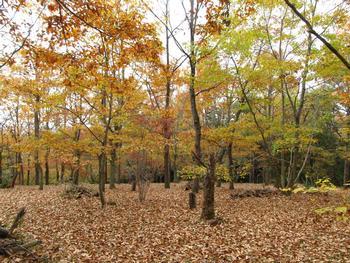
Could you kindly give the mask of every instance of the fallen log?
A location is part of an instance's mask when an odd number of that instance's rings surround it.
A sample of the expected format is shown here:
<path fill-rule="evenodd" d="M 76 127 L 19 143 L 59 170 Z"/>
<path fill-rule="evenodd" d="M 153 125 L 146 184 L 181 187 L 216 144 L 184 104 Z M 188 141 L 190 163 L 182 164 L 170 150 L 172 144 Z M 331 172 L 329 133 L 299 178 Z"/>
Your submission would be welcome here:
<path fill-rule="evenodd" d="M 5 227 L 0 227 L 0 255 L 7 256 L 11 256 L 16 253 L 20 252 L 31 253 L 29 249 L 42 243 L 38 240 L 34 240 L 26 241 L 21 238 L 17 238 L 17 236 L 13 234 L 16 228 L 20 225 L 23 220 L 25 213 L 26 213 L 25 208 L 21 208 L 14 219 L 12 224 L 10 228 L 9 229 L 3 228 Z"/>
<path fill-rule="evenodd" d="M 42 242 L 37 240 L 33 241 L 30 241 L 26 243 L 13 239 L 0 239 L 0 255 L 9 256 L 11 256 L 16 253 L 21 252 L 26 252 L 31 253 L 30 249 L 36 246 L 41 244 Z"/>
<path fill-rule="evenodd" d="M 261 189 L 254 189 L 242 190 L 236 189 L 232 191 L 231 196 L 232 199 L 237 199 L 251 197 L 259 197 L 257 198 L 266 197 L 280 195 L 281 193 L 281 191 L 277 189 L 265 188 Z"/>
<path fill-rule="evenodd" d="M 83 197 L 83 196 L 90 197 L 98 197 L 99 195 L 99 193 L 98 192 L 83 186 L 80 186 L 71 184 L 68 188 L 66 188 L 64 195 L 69 198 L 79 199 Z"/>
<path fill-rule="evenodd" d="M 9 230 L 10 236 L 14 231 L 19 225 L 23 220 L 24 217 L 26 212 L 25 208 L 24 207 L 20 209 L 15 218 Z"/>

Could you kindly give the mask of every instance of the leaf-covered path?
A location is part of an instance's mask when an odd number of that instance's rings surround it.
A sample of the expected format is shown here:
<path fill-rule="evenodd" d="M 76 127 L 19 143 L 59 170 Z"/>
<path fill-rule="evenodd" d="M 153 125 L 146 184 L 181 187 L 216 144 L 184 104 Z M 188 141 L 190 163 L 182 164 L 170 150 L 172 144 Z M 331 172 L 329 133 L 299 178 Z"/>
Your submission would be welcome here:
<path fill-rule="evenodd" d="M 163 185 L 153 184 L 144 204 L 139 204 L 136 192 L 130 192 L 130 185 L 118 185 L 116 190 L 107 190 L 107 200 L 116 202 L 116 205 L 107 206 L 105 210 L 100 209 L 98 198 L 83 198 L 79 200 L 69 200 L 62 196 L 63 186 L 47 186 L 43 192 L 33 187 L 17 187 L 13 189 L 0 190 L 1 209 L 0 214 L 0 223 L 9 222 L 19 208 L 25 206 L 28 210 L 25 220 L 19 231 L 30 234 L 43 241 L 43 245 L 36 250 L 38 254 L 47 256 L 54 262 L 350 262 L 350 224 L 336 221 L 333 215 L 319 217 L 313 211 L 317 208 L 344 202 L 341 193 L 333 193 L 329 196 L 297 194 L 291 197 L 283 196 L 263 198 L 248 198 L 236 200 L 231 199 L 227 187 L 217 188 L 216 211 L 224 222 L 215 226 L 210 226 L 199 220 L 200 210 L 190 211 L 187 207 L 187 193 L 182 184 L 172 186 L 170 190 L 163 189 Z M 249 186 L 238 185 L 240 188 Z"/>

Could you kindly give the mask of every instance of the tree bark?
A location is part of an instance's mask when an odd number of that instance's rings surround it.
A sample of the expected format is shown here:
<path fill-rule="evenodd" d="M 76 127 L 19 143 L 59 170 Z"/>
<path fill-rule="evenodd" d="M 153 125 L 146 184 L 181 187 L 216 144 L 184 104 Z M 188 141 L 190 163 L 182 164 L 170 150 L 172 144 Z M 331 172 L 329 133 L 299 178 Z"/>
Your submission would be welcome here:
<path fill-rule="evenodd" d="M 56 170 L 56 181 L 58 184 L 60 177 L 59 168 L 57 159 L 56 162 L 55 166 Z"/>
<path fill-rule="evenodd" d="M 40 96 L 39 95 L 35 95 L 35 102 L 36 102 L 34 114 L 34 135 L 36 140 L 38 141 L 40 138 L 40 111 L 38 107 L 39 107 L 40 100 Z M 35 173 L 35 184 L 38 185 L 39 185 L 40 181 L 40 166 L 39 153 L 39 149 L 36 148 L 34 152 Z"/>
<path fill-rule="evenodd" d="M 350 162 L 346 159 L 344 162 L 344 169 L 343 184 L 346 185 L 344 184 L 349 184 L 350 174 Z"/>
<path fill-rule="evenodd" d="M 24 185 L 24 169 L 23 162 L 22 153 L 18 153 L 18 157 L 19 171 L 19 183 L 20 185 Z"/>
<path fill-rule="evenodd" d="M 166 189 L 169 189 L 170 187 L 170 151 L 169 146 L 166 142 L 166 145 L 164 147 L 164 185 Z"/>
<path fill-rule="evenodd" d="M 0 185 L 2 183 L 3 171 L 2 163 L 3 157 L 3 151 L 1 147 L 0 154 Z"/>
<path fill-rule="evenodd" d="M 44 176 L 42 168 L 40 164 L 39 165 L 38 167 L 39 171 L 39 179 L 40 177 L 39 184 L 39 190 L 43 190 L 44 184 Z"/>
<path fill-rule="evenodd" d="M 77 150 L 76 153 L 76 168 L 74 169 L 73 178 L 73 184 L 77 185 L 79 184 L 80 170 L 81 154 L 80 150 Z"/>
<path fill-rule="evenodd" d="M 29 185 L 30 183 L 30 175 L 31 171 L 30 164 L 31 166 L 30 157 L 29 155 L 27 158 L 27 180 L 26 184 Z"/>
<path fill-rule="evenodd" d="M 116 161 L 117 158 L 116 151 L 115 147 L 113 145 L 113 148 L 111 152 L 110 167 L 110 180 L 109 185 L 110 189 L 115 189 L 116 175 L 117 172 Z"/>
<path fill-rule="evenodd" d="M 345 156 L 344 165 L 343 183 L 344 184 L 348 184 L 350 179 L 350 163 L 348 157 L 349 156 Z M 349 140 L 349 141 L 346 141 L 345 149 L 345 153 L 348 154 L 349 152 L 350 131 L 346 135 L 346 139 Z M 348 128 L 350 128 L 350 107 L 348 108 L 347 109 L 346 116 L 348 119 L 346 122 Z"/>
<path fill-rule="evenodd" d="M 122 169 L 121 158 L 120 154 L 118 154 L 117 157 L 117 183 L 120 184 L 121 184 L 121 180 L 122 172 L 121 167 Z"/>
<path fill-rule="evenodd" d="M 196 207 L 196 194 L 192 192 L 190 192 L 189 195 L 189 208 L 191 209 L 195 209 Z"/>
<path fill-rule="evenodd" d="M 216 162 L 214 154 L 211 154 L 209 158 L 209 165 L 207 173 L 205 177 L 204 176 L 203 189 L 203 204 L 202 213 L 201 217 L 206 220 L 214 219 L 215 217 L 215 210 L 214 206 L 215 194 L 215 174 Z"/>
<path fill-rule="evenodd" d="M 47 150 L 45 156 L 45 185 L 49 185 L 49 150 Z"/>
<path fill-rule="evenodd" d="M 98 155 L 99 165 L 99 195 L 102 209 L 103 208 L 105 207 L 104 185 L 105 187 L 105 172 L 106 164 L 105 166 L 106 160 L 106 155 L 103 150 L 102 153 Z"/>
<path fill-rule="evenodd" d="M 229 143 L 228 147 L 227 148 L 228 166 L 229 175 L 230 179 L 229 189 L 233 190 L 234 188 L 234 183 L 235 177 L 234 172 L 232 150 L 232 143 Z"/>
<path fill-rule="evenodd" d="M 202 156 L 201 147 L 201 126 L 197 106 L 195 89 L 196 67 L 197 63 L 196 59 L 195 46 L 195 38 L 196 30 L 195 17 L 197 13 L 198 15 L 198 10 L 195 10 L 194 4 L 194 0 L 190 0 L 191 7 L 190 12 L 190 18 L 189 22 L 190 30 L 190 80 L 189 88 L 190 98 L 191 111 L 193 122 L 194 129 L 195 133 L 195 155 L 196 155 L 195 159 L 201 160 Z M 192 190 L 194 193 L 198 193 L 199 189 L 199 179 L 195 177 Z"/>
<path fill-rule="evenodd" d="M 281 156 L 281 161 L 280 166 L 281 164 L 281 168 L 280 175 L 281 173 L 280 180 L 280 184 L 283 189 L 286 185 L 286 170 L 285 153 L 283 148 L 281 151 L 280 158 Z M 285 103 L 284 86 L 284 82 L 285 81 L 281 80 L 281 90 L 282 96 L 281 94 L 282 105 L 282 109 L 281 107 L 282 113 L 281 122 L 282 128 L 284 128 L 285 122 Z"/>
<path fill-rule="evenodd" d="M 62 184 L 64 181 L 65 169 L 65 165 L 62 161 L 61 166 L 60 181 Z"/>
<path fill-rule="evenodd" d="M 169 0 L 167 0 L 166 3 L 166 23 L 165 27 L 166 37 L 166 91 L 165 104 L 166 118 L 164 122 L 164 135 L 165 139 L 164 152 L 164 187 L 167 189 L 171 188 L 170 187 L 170 182 L 171 178 L 170 173 L 170 166 L 171 162 L 170 157 L 170 145 L 169 147 L 170 134 L 169 119 L 168 112 L 170 105 L 171 86 L 170 71 L 170 62 L 169 35 L 169 27 L 168 29 L 169 21 Z"/>

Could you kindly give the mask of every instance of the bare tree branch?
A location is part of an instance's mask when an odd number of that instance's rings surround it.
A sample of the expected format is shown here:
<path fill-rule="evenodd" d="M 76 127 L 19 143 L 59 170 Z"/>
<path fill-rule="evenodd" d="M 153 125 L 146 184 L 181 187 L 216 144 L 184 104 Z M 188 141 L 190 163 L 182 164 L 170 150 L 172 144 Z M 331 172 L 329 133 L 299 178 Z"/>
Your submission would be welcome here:
<path fill-rule="evenodd" d="M 298 17 L 304 22 L 308 29 L 309 33 L 313 34 L 313 35 L 321 41 L 341 62 L 350 70 L 350 62 L 341 54 L 339 52 L 336 48 L 323 37 L 315 31 L 313 27 L 309 21 L 305 18 L 305 16 L 300 13 L 297 9 L 294 4 L 293 4 L 288 0 L 284 0 L 285 2 Z"/>

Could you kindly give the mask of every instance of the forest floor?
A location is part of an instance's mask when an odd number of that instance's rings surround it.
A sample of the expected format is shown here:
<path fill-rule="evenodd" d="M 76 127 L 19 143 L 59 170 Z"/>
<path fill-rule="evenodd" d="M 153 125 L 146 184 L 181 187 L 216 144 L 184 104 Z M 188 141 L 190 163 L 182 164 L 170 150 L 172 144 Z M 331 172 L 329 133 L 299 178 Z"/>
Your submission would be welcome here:
<path fill-rule="evenodd" d="M 196 262 L 350 262 L 350 223 L 336 220 L 335 215 L 317 215 L 314 210 L 322 207 L 343 204 L 345 195 L 349 196 L 350 192 L 340 191 L 333 192 L 326 196 L 315 194 L 298 194 L 291 196 L 277 196 L 262 198 L 251 197 L 234 200 L 230 198 L 230 192 L 226 185 L 216 189 L 216 207 L 217 215 L 222 218 L 222 223 L 215 226 L 211 226 L 200 220 L 200 210 L 201 194 L 198 195 L 198 208 L 192 211 L 188 209 L 188 192 L 184 191 L 184 184 L 173 184 L 170 190 L 164 189 L 162 184 L 152 184 L 145 204 L 139 204 L 137 192 L 130 192 L 130 185 L 119 185 L 113 190 L 107 190 L 106 199 L 116 203 L 101 210 L 98 198 L 67 199 L 62 196 L 65 186 L 50 186 L 41 191 L 34 187 L 17 187 L 13 189 L 0 189 L 0 223 L 10 222 L 20 207 L 27 207 L 27 212 L 24 222 L 17 232 L 29 234 L 33 237 L 42 240 L 43 244 L 35 250 L 37 255 L 45 256 L 52 262 Z M 236 184 L 236 188 L 248 188 L 253 186 Z M 5 259 L 0 257 L 4 261 L 20 260 L 19 258 Z"/>

